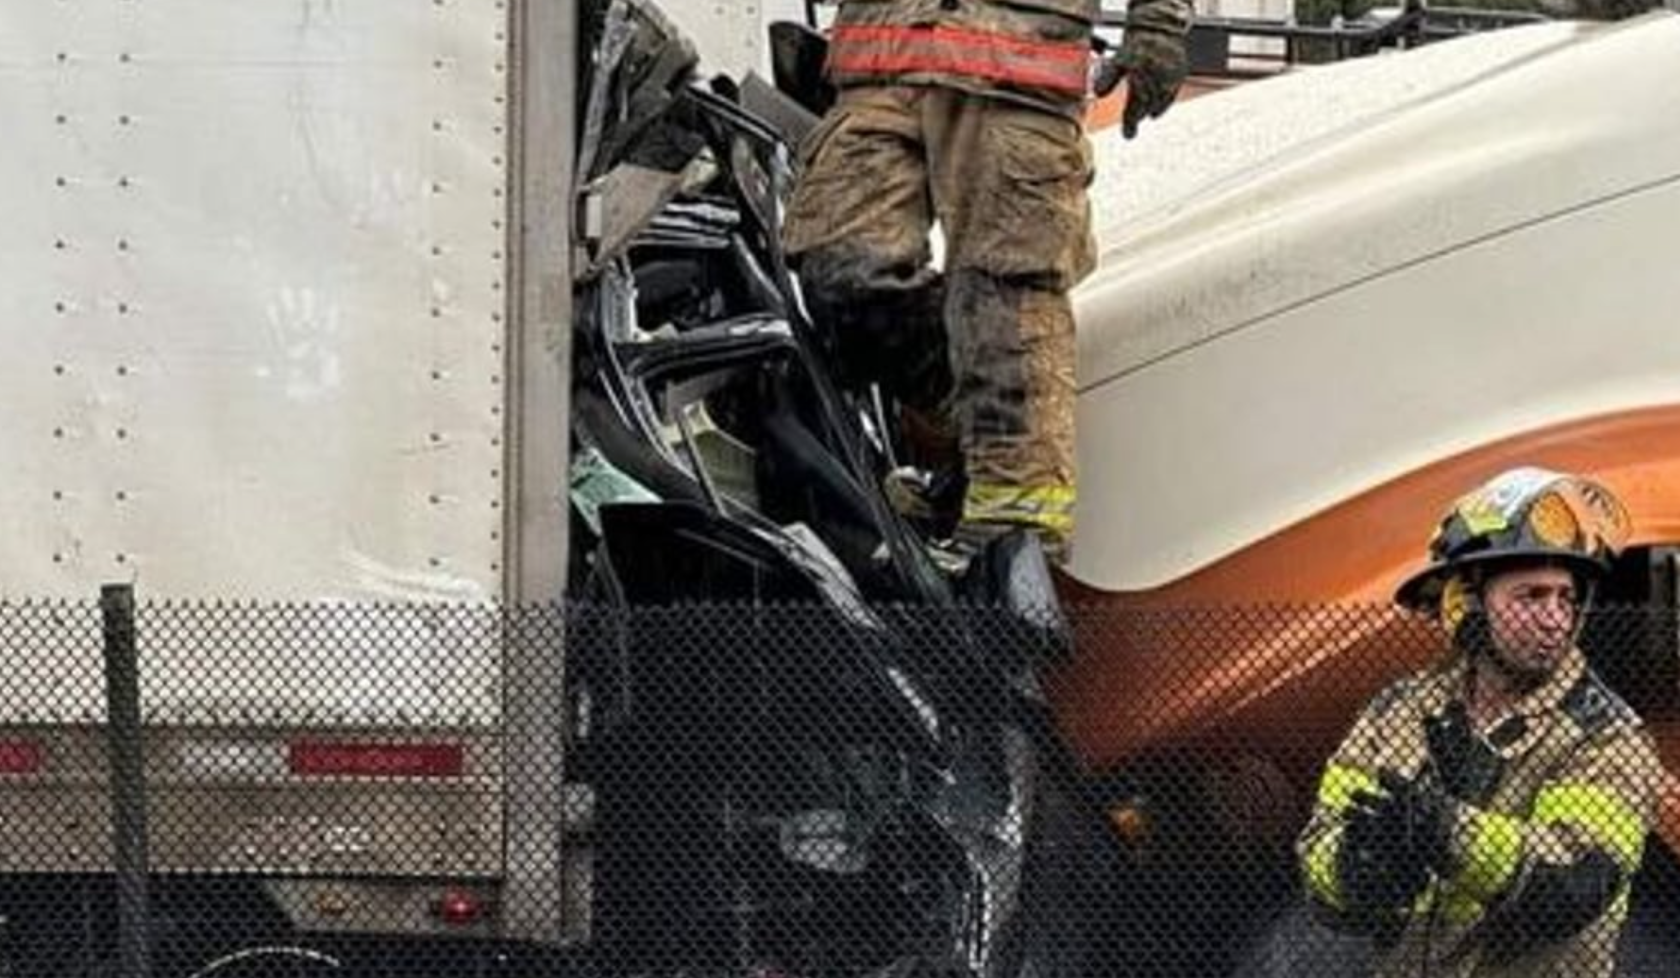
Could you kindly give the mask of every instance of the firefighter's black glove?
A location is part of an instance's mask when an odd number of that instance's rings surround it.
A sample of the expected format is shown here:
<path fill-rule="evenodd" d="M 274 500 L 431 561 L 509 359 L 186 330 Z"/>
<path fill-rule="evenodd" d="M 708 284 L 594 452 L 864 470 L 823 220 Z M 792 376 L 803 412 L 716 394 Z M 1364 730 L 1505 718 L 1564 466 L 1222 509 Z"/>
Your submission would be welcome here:
<path fill-rule="evenodd" d="M 1402 832 L 1412 860 L 1421 866 L 1443 873 L 1448 872 L 1452 834 L 1458 812 L 1458 803 L 1445 792 L 1436 778 L 1425 776 L 1409 779 L 1388 768 L 1378 772 L 1385 805 L 1394 812 L 1391 816 L 1403 824 Z"/>
<path fill-rule="evenodd" d="M 1483 804 L 1493 795 L 1503 774 L 1503 760 L 1486 739 L 1476 735 L 1463 701 L 1455 701 L 1439 715 L 1427 718 L 1424 722 L 1429 755 L 1443 790 L 1454 798 L 1474 804 Z"/>
<path fill-rule="evenodd" d="M 1122 120 L 1122 133 L 1127 140 L 1134 137 L 1143 119 L 1159 117 L 1172 105 L 1188 72 L 1188 62 L 1184 35 L 1177 31 L 1132 24 L 1125 29 L 1118 55 L 1118 66 L 1123 70 L 1129 87 Z"/>
<path fill-rule="evenodd" d="M 1342 841 L 1338 852 L 1337 871 L 1347 911 L 1356 918 L 1375 923 L 1408 910 L 1429 881 L 1428 867 L 1412 849 L 1406 806 L 1400 798 L 1388 792 L 1356 791 L 1345 817 Z"/>

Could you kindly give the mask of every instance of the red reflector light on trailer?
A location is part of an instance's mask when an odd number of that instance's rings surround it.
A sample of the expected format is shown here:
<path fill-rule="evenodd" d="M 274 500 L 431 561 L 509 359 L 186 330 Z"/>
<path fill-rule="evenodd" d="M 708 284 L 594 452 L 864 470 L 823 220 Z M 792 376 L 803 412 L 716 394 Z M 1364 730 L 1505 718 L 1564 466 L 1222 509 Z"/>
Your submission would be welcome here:
<path fill-rule="evenodd" d="M 20 775 L 37 773 L 43 765 L 43 753 L 39 744 L 32 741 L 0 741 L 0 775 Z"/>
<path fill-rule="evenodd" d="M 304 776 L 348 776 L 402 778 L 436 778 L 459 777 L 464 773 L 464 750 L 460 744 L 378 744 L 311 742 L 299 742 L 288 745 L 288 768 L 292 774 Z"/>
<path fill-rule="evenodd" d="M 451 889 L 445 892 L 434 905 L 434 912 L 439 919 L 448 924 L 461 926 L 471 924 L 478 919 L 482 911 L 482 902 L 472 893 L 462 890 Z"/>

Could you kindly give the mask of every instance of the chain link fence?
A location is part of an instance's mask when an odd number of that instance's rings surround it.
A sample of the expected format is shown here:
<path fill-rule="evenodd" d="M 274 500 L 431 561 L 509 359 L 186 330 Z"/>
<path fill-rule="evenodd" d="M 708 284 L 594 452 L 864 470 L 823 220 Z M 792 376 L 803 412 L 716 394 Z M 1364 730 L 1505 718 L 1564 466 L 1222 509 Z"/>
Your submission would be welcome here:
<path fill-rule="evenodd" d="M 1451 712 L 1437 627 L 1386 608 L 1276 606 L 1195 610 L 1088 607 L 1024 618 L 983 609 L 698 606 L 648 609 L 146 603 L 0 603 L 0 976 L 374 975 L 827 976 L 1609 974 L 1680 975 L 1680 890 L 1661 807 L 1670 783 L 1650 745 L 1670 750 L 1680 713 L 1680 626 L 1670 610 L 1629 607 L 1593 611 L 1579 640 L 1605 686 L 1597 699 L 1573 680 L 1516 708 L 1526 730 L 1483 722 L 1457 741 L 1429 736 Z M 512 648 L 535 649 L 564 677 L 565 701 L 514 711 L 506 664 Z M 544 777 L 564 812 L 520 811 L 518 747 L 552 733 L 565 745 Z M 556 920 L 542 941 L 506 939 L 514 919 Z M 510 865 L 508 853 L 547 853 L 540 867 Z M 1446 847 L 1425 816 L 1449 811 Z M 546 890 L 508 883 L 533 867 Z M 1572 955 L 1559 971 L 1531 953 Z M 1559 875 L 1587 859 L 1597 874 Z"/>

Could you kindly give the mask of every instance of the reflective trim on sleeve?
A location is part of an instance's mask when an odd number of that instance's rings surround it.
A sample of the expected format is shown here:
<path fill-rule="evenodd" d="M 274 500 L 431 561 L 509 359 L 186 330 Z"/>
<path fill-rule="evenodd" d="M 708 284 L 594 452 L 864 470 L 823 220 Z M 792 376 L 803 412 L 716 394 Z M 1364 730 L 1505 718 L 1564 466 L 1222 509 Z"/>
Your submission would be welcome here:
<path fill-rule="evenodd" d="M 1344 909 L 1337 873 L 1337 859 L 1340 847 L 1341 833 L 1339 829 L 1327 833 L 1313 844 L 1305 859 L 1305 874 L 1307 884 L 1314 895 L 1324 903 L 1337 910 Z"/>
<path fill-rule="evenodd" d="M 1480 919 L 1484 912 L 1484 904 L 1474 896 L 1466 892 L 1454 892 L 1444 896 L 1442 903 L 1442 911 L 1447 921 L 1453 925 L 1462 927 L 1471 925 Z"/>
<path fill-rule="evenodd" d="M 1564 783 L 1546 786 L 1535 798 L 1533 820 L 1542 825 L 1565 823 L 1581 827 L 1606 846 L 1628 872 L 1637 870 L 1643 852 L 1646 826 L 1636 811 L 1614 792 L 1596 785 L 1580 783 Z"/>
<path fill-rule="evenodd" d="M 1318 802 L 1331 812 L 1342 813 L 1351 805 L 1353 795 L 1360 791 L 1378 793 L 1381 789 L 1376 777 L 1362 769 L 1349 766 L 1330 764 L 1325 769 L 1318 791 Z"/>
<path fill-rule="evenodd" d="M 1607 919 L 1613 923 L 1618 925 L 1624 922 L 1628 915 L 1630 907 L 1631 885 L 1624 883 L 1618 896 L 1607 912 Z"/>
<path fill-rule="evenodd" d="M 1481 811 L 1472 815 L 1464 828 L 1465 840 L 1462 851 L 1462 864 L 1451 880 L 1451 886 L 1456 891 L 1483 902 L 1504 891 L 1517 873 L 1524 850 L 1522 823 L 1519 819 L 1501 813 Z"/>

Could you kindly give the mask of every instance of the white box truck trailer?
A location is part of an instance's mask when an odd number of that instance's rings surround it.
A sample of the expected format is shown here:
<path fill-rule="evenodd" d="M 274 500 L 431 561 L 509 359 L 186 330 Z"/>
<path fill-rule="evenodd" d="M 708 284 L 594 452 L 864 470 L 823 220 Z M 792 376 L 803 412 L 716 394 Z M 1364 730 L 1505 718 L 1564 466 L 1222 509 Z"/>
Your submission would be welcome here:
<path fill-rule="evenodd" d="M 0 35 L 0 195 L 0 364 L 0 882 L 15 894 L 44 879 L 61 888 L 109 874 L 113 860 L 98 622 L 90 604 L 104 582 L 130 582 L 141 600 L 138 637 L 153 873 L 250 881 L 303 930 L 466 934 L 549 943 L 562 939 L 559 646 L 517 639 L 500 608 L 559 599 L 564 577 L 569 169 L 576 69 L 573 5 L 507 0 L 40 2 L 5 0 Z"/>

